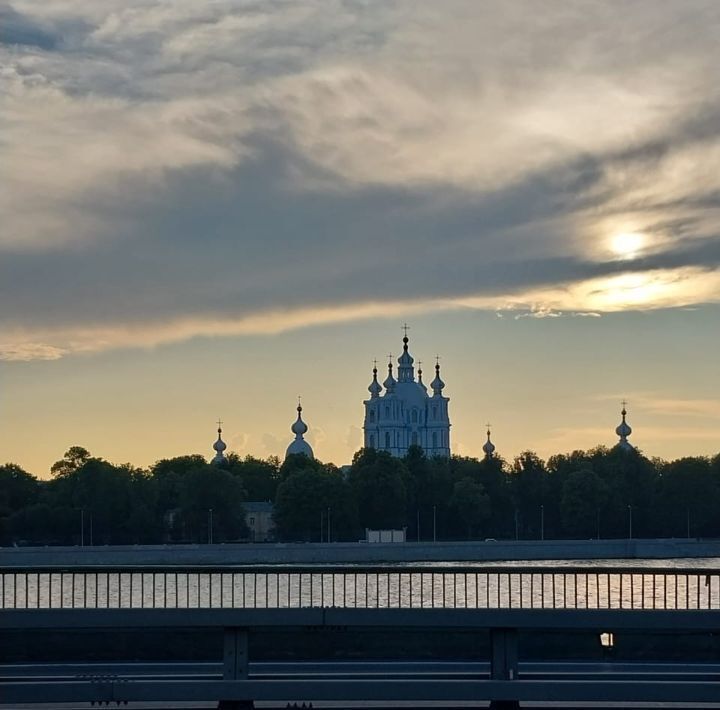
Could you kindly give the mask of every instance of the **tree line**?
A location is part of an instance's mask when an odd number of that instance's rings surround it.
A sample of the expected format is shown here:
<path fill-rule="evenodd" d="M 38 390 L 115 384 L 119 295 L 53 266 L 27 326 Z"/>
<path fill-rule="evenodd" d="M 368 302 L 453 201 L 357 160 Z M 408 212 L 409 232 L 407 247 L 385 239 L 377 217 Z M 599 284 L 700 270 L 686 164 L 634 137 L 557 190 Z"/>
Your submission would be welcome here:
<path fill-rule="evenodd" d="M 52 467 L 50 479 L 39 479 L 11 462 L 0 467 L 0 544 L 132 544 L 248 541 L 243 504 L 248 501 L 271 501 L 274 505 L 275 538 L 282 541 L 340 541 L 364 539 L 366 529 L 406 529 L 407 540 L 516 539 L 572 539 L 650 537 L 720 537 L 720 457 L 687 457 L 669 462 L 645 457 L 641 452 L 602 447 L 552 456 L 546 461 L 528 450 L 509 462 L 497 456 L 480 460 L 468 457 L 428 458 L 419 447 L 412 447 L 402 460 L 371 448 L 357 451 L 350 467 L 339 468 L 298 454 L 287 459 L 228 456 L 226 464 L 212 466 L 199 454 L 159 460 L 148 469 L 108 462 L 75 445 Z"/>

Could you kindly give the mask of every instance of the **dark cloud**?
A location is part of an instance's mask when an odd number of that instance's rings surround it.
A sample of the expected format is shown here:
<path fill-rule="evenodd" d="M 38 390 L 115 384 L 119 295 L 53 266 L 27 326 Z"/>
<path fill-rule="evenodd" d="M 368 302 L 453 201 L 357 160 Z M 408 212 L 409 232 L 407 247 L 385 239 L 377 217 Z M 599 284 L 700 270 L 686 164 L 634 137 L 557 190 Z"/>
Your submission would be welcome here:
<path fill-rule="evenodd" d="M 692 3 L 690 9 L 636 2 L 622 23 L 603 3 L 570 4 L 549 2 L 547 23 L 540 26 L 502 3 L 478 10 L 473 3 L 457 7 L 483 16 L 484 43 L 469 36 L 452 12 L 396 10 L 352 4 L 249 4 L 115 6 L 111 13 L 88 1 L 85 10 L 23 16 L 8 6 L 0 10 L 0 42 L 56 51 L 44 59 L 19 52 L 10 79 L 6 173 L 7 247 L 0 262 L 0 326 L 39 329 L 132 324 L 184 318 L 234 317 L 266 310 L 377 301 L 449 299 L 469 295 L 501 296 L 637 270 L 720 267 L 720 183 L 713 154 L 720 154 L 720 98 L 709 70 L 718 54 L 711 29 L 720 16 L 714 4 Z M 599 241 L 627 228 L 646 232 L 652 243 L 630 262 L 604 251 Z M 41 149 L 28 151 L 33 135 L 42 135 Z M 511 38 L 500 47 L 493 35 Z"/>
<path fill-rule="evenodd" d="M 40 26 L 28 18 L 14 10 L 11 6 L 0 6 L 0 43 L 8 45 L 17 45 L 29 47 L 34 47 L 44 50 L 53 50 L 57 48 L 60 38 Z"/>

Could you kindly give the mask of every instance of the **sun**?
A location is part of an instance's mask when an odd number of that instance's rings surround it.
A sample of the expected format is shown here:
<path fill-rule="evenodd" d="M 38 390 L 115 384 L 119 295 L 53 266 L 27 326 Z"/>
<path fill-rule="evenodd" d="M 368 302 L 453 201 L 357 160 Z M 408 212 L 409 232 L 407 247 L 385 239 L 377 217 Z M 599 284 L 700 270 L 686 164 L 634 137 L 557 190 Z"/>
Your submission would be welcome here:
<path fill-rule="evenodd" d="M 645 235 L 635 232 L 625 232 L 616 234 L 611 241 L 611 250 L 619 257 L 625 259 L 634 259 L 642 249 L 645 244 Z"/>

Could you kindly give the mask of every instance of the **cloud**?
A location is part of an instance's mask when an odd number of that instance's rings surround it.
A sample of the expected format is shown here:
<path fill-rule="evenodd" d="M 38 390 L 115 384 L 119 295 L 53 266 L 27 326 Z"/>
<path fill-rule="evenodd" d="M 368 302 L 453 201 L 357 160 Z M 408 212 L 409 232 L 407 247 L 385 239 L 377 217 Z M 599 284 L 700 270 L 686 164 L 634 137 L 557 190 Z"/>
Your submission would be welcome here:
<path fill-rule="evenodd" d="M 0 46 L 0 358 L 46 358 L 132 346 L 150 346 L 200 336 L 270 333 L 309 325 L 429 309 L 483 308 L 539 317 L 681 307 L 718 302 L 720 258 L 720 98 L 717 87 L 719 5 L 702 1 L 662 5 L 638 0 L 619 14 L 604 2 L 546 2 L 541 20 L 533 3 L 417 3 L 267 2 L 164 3 L 151 0 L 59 0 L 50 4 L 19 0 L 0 9 L 6 23 Z M 630 258 L 612 250 L 616 235 L 642 233 L 642 248 Z"/>

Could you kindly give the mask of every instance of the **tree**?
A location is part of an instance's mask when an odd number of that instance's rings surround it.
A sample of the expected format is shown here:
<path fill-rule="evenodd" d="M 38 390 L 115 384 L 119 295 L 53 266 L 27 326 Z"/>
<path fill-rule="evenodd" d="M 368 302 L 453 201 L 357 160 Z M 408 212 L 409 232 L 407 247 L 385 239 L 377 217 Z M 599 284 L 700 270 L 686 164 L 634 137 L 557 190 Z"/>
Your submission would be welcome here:
<path fill-rule="evenodd" d="M 357 504 L 359 522 L 362 527 L 374 529 L 390 529 L 403 527 L 406 519 L 406 491 L 404 480 L 407 476 L 407 470 L 401 460 L 393 457 L 388 452 L 372 449 L 361 449 L 355 456 L 350 470 L 348 480 Z"/>
<path fill-rule="evenodd" d="M 51 474 L 56 477 L 61 477 L 66 476 L 76 471 L 84 465 L 91 457 L 90 452 L 86 449 L 80 446 L 71 446 L 65 453 L 62 459 L 54 463 L 51 467 Z"/>
<path fill-rule="evenodd" d="M 280 464 L 276 456 L 265 460 L 258 459 L 247 455 L 243 460 L 235 454 L 230 454 L 224 468 L 241 480 L 248 501 L 274 501 L 277 489 L 281 479 L 279 471 Z"/>
<path fill-rule="evenodd" d="M 40 485 L 37 479 L 17 465 L 11 462 L 0 467 L 0 516 L 11 513 L 31 504 L 37 500 L 40 490 Z"/>
<path fill-rule="evenodd" d="M 239 479 L 223 469 L 206 463 L 203 467 L 193 468 L 181 478 L 179 492 L 180 513 L 186 534 L 195 542 L 207 542 L 211 538 L 216 542 L 247 537 L 248 531 L 245 523 L 243 505 L 244 493 Z M 212 520 L 212 532 L 209 527 Z"/>
<path fill-rule="evenodd" d="M 331 540 L 346 538 L 354 530 L 356 522 L 355 514 L 347 485 L 339 471 L 332 466 L 319 468 L 310 466 L 290 474 L 277 488 L 274 517 L 276 533 L 280 539 L 291 541 L 318 541 L 326 536 L 329 518 Z"/>
<path fill-rule="evenodd" d="M 608 490 L 606 485 L 591 468 L 586 467 L 569 474 L 563 487 L 561 508 L 563 524 L 566 533 L 574 537 L 585 538 L 591 538 L 597 536 L 598 518 L 607 501 Z"/>
<path fill-rule="evenodd" d="M 488 520 L 490 513 L 490 500 L 481 484 L 469 478 L 464 478 L 455 483 L 452 501 L 452 506 L 460 519 L 466 527 L 468 539 L 472 539 L 473 528 Z"/>
<path fill-rule="evenodd" d="M 515 503 L 519 514 L 520 525 L 525 535 L 531 537 L 540 537 L 540 530 L 541 506 L 544 505 L 547 471 L 544 462 L 533 451 L 526 451 L 514 459 L 511 477 Z"/>

